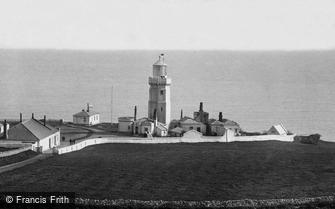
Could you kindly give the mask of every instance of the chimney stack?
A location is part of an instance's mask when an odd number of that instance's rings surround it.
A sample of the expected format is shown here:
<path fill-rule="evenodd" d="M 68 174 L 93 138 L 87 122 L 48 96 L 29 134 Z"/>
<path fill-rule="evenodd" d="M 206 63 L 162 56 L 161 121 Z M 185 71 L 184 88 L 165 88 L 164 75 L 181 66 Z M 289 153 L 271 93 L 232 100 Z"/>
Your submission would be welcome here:
<path fill-rule="evenodd" d="M 8 134 L 7 125 L 7 120 L 4 120 L 4 129 L 3 138 L 6 139 L 8 138 Z"/>
<path fill-rule="evenodd" d="M 199 112 L 200 110 L 200 112 L 203 111 L 203 102 L 200 102 Z"/>
<path fill-rule="evenodd" d="M 43 124 L 45 127 L 46 125 L 46 115 L 44 115 Z"/>
<path fill-rule="evenodd" d="M 154 109 L 154 127 L 157 127 L 157 111 L 158 110 Z"/>
<path fill-rule="evenodd" d="M 137 115 L 137 106 L 135 106 L 134 109 L 134 121 L 136 121 L 137 117 L 136 119 Z"/>
<path fill-rule="evenodd" d="M 183 109 L 181 109 L 181 112 L 180 119 L 184 118 L 183 117 Z"/>
<path fill-rule="evenodd" d="M 223 122 L 223 119 L 222 112 L 219 112 L 219 121 Z"/>
<path fill-rule="evenodd" d="M 34 113 L 32 113 L 32 119 L 34 119 Z"/>
<path fill-rule="evenodd" d="M 22 113 L 20 113 L 20 123 L 22 123 Z"/>
<path fill-rule="evenodd" d="M 89 103 L 87 103 L 87 112 L 89 112 Z"/>

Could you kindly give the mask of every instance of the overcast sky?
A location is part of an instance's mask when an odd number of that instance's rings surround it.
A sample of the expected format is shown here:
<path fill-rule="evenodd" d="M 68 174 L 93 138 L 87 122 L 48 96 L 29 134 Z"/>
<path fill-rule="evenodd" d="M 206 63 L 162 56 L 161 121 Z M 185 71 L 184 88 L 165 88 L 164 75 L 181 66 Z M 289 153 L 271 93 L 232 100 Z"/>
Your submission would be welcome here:
<path fill-rule="evenodd" d="M 320 49 L 328 49 L 335 48 L 335 0 L 0 0 L 0 48 L 46 48 L 69 49 L 207 49 L 270 50 L 274 49 L 287 50 Z"/>

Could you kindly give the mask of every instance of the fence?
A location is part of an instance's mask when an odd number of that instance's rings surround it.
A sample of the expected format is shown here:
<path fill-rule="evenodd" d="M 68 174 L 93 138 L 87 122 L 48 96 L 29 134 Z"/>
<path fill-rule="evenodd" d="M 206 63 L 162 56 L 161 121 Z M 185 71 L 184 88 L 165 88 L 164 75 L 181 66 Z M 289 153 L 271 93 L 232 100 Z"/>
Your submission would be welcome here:
<path fill-rule="evenodd" d="M 84 141 L 80 142 L 76 144 L 60 148 L 55 148 L 53 153 L 63 154 L 75 151 L 80 150 L 88 146 L 107 143 L 126 143 L 149 144 L 172 143 L 192 143 L 215 142 L 223 142 L 246 141 L 261 141 L 270 140 L 289 141 L 293 141 L 294 135 L 282 136 L 276 135 L 254 136 L 250 136 L 228 137 L 228 139 L 226 135 L 221 137 L 205 136 L 201 136 L 193 138 L 185 137 L 155 137 L 151 139 L 145 138 L 130 138 L 132 137 L 124 138 L 98 138 L 88 139 Z"/>

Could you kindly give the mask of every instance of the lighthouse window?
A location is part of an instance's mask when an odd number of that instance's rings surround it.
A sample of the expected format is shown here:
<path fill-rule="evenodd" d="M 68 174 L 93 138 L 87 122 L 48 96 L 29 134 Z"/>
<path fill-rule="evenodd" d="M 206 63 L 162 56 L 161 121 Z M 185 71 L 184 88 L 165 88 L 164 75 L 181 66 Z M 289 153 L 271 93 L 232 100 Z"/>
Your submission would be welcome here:
<path fill-rule="evenodd" d="M 161 95 L 164 95 L 164 91 L 162 89 L 160 92 Z"/>
<path fill-rule="evenodd" d="M 163 107 L 161 107 L 161 112 L 163 112 Z"/>

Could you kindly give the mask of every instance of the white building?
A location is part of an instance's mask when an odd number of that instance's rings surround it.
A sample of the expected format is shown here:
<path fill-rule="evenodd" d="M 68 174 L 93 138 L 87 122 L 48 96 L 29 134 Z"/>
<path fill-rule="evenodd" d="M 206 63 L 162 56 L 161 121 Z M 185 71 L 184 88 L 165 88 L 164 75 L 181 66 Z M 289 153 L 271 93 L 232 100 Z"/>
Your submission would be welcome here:
<path fill-rule="evenodd" d="M 221 119 L 221 121 L 219 120 L 215 120 L 214 122 L 210 123 L 211 135 L 219 136 L 223 136 L 227 130 L 231 130 L 234 134 L 235 135 L 239 135 L 239 134 L 241 130 L 240 126 L 235 122 L 227 119 Z"/>
<path fill-rule="evenodd" d="M 147 118 L 140 118 L 134 122 L 134 134 L 136 135 L 149 136 L 147 135 L 156 136 L 160 136 L 160 137 L 169 135 L 168 134 L 168 129 L 165 124 L 160 123 L 160 122 Z"/>
<path fill-rule="evenodd" d="M 277 125 L 273 125 L 268 131 L 267 134 L 270 135 L 287 135 L 288 133 L 287 129 L 281 124 Z"/>
<path fill-rule="evenodd" d="M 185 118 L 187 119 L 183 120 L 180 121 L 180 125 L 184 132 L 191 131 L 189 130 L 194 130 L 199 132 L 203 134 L 207 133 L 206 132 L 206 125 L 202 123 L 190 118 Z"/>
<path fill-rule="evenodd" d="M 216 120 L 210 124 L 211 131 L 211 135 L 218 136 L 223 136 L 225 133 L 226 132 L 225 125 L 224 123 L 218 120 Z"/>
<path fill-rule="evenodd" d="M 79 112 L 73 115 L 73 122 L 74 124 L 87 125 L 91 126 L 92 125 L 99 124 L 100 122 L 100 117 L 99 113 L 94 111 L 90 110 L 90 106 L 91 105 L 87 104 L 87 108 L 86 112 L 84 109 L 80 112 Z"/>
<path fill-rule="evenodd" d="M 146 135 L 150 134 L 152 135 L 154 132 L 154 120 L 147 118 L 140 118 L 134 122 L 134 133 L 135 135 L 139 135 L 148 136 Z"/>
<path fill-rule="evenodd" d="M 0 135 L 4 133 L 5 129 L 3 124 L 1 122 L 0 124 Z M 10 126 L 8 125 L 10 124 L 6 123 L 7 130 L 8 130 Z"/>
<path fill-rule="evenodd" d="M 155 127 L 155 131 L 154 135 L 157 136 L 164 137 L 162 136 L 167 136 L 168 134 L 168 129 L 166 125 L 159 122 L 158 121 Z"/>
<path fill-rule="evenodd" d="M 171 109 L 170 95 L 170 91 L 171 79 L 167 77 L 167 66 L 164 60 L 164 54 L 161 54 L 158 61 L 153 64 L 153 73 L 152 77 L 149 77 L 149 84 L 150 86 L 149 91 L 148 114 L 148 118 L 153 120 L 157 117 L 158 122 L 168 125 L 170 121 Z"/>
<path fill-rule="evenodd" d="M 118 132 L 131 133 L 132 133 L 133 129 L 134 119 L 134 117 L 119 117 L 118 120 Z"/>
<path fill-rule="evenodd" d="M 8 140 L 19 141 L 23 143 L 31 143 L 33 150 L 40 152 L 44 152 L 56 146 L 60 145 L 60 130 L 53 127 L 45 123 L 32 118 L 32 119 L 25 121 L 14 126 L 8 130 Z"/>

